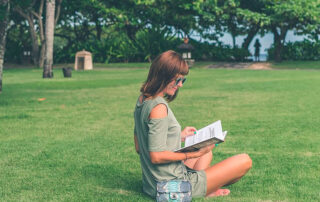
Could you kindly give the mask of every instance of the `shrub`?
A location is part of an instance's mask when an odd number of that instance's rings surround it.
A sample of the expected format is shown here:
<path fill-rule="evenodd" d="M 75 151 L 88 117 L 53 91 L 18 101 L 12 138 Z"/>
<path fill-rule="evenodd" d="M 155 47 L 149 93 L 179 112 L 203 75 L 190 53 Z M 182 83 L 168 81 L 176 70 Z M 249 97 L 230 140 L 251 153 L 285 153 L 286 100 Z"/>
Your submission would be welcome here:
<path fill-rule="evenodd" d="M 320 43 L 317 43 L 306 39 L 302 41 L 290 42 L 289 42 L 284 45 L 282 52 L 282 59 L 285 60 L 319 60 L 320 58 Z M 272 46 L 268 51 L 268 60 L 273 60 L 274 58 L 274 46 Z"/>
<path fill-rule="evenodd" d="M 247 61 L 249 56 L 250 56 L 250 52 L 248 50 L 241 48 L 237 48 L 239 47 L 232 48 L 231 46 L 222 44 L 223 43 L 216 43 L 200 42 L 192 40 L 192 45 L 194 45 L 195 49 L 193 52 L 193 55 L 196 60 L 203 60 L 224 61 Z"/>

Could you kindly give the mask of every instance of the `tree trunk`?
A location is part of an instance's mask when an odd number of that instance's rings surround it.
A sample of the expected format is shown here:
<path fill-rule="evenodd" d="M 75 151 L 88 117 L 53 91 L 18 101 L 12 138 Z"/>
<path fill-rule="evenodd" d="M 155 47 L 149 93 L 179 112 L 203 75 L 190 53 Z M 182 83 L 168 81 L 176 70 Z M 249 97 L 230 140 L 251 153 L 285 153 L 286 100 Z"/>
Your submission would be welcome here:
<path fill-rule="evenodd" d="M 45 37 L 43 25 L 43 20 L 42 16 L 44 4 L 44 0 L 41 0 L 39 8 L 38 13 L 31 11 L 31 12 L 38 20 L 39 29 L 40 45 L 41 46 L 40 53 L 38 53 L 38 59 L 37 63 L 39 67 L 43 67 L 44 66 L 44 62 L 45 46 Z M 39 50 L 39 45 L 37 40 L 37 45 Z"/>
<path fill-rule="evenodd" d="M 285 39 L 287 33 L 287 29 L 285 28 L 281 28 L 279 34 L 276 28 L 273 28 L 272 31 L 274 35 L 274 49 L 275 47 L 274 57 L 276 62 L 282 62 L 282 51 Z"/>
<path fill-rule="evenodd" d="M 242 44 L 242 48 L 246 49 L 247 51 L 249 48 L 249 46 L 254 37 L 257 33 L 259 30 L 258 26 L 255 26 L 251 27 L 251 28 L 246 38 L 245 38 L 243 43 Z"/>
<path fill-rule="evenodd" d="M 55 12 L 56 10 L 55 15 L 55 23 L 54 27 L 56 27 L 56 25 L 60 16 L 61 8 L 61 6 L 62 0 L 56 0 L 56 6 L 55 4 L 56 7 Z"/>
<path fill-rule="evenodd" d="M 53 49 L 54 33 L 55 17 L 54 19 L 55 13 L 55 0 L 46 0 L 46 19 L 45 38 L 46 38 L 45 43 L 45 59 L 43 73 L 43 78 L 52 78 L 53 76 L 52 68 L 53 60 Z"/>
<path fill-rule="evenodd" d="M 41 29 L 42 17 L 41 15 L 42 13 L 42 3 L 39 8 L 39 11 L 40 13 L 37 13 L 32 10 L 29 10 L 32 8 L 24 9 L 18 6 L 17 6 L 13 9 L 20 15 L 28 21 L 29 27 L 29 31 L 31 36 L 32 46 L 32 58 L 34 65 L 40 67 L 39 64 L 39 49 L 38 36 L 36 31 L 36 27 L 34 23 L 34 17 L 35 15 L 38 19 L 38 21 L 41 21 L 39 24 L 40 24 L 40 29 Z M 33 3 L 29 6 L 31 7 L 34 3 Z M 43 29 L 42 30 L 39 31 L 42 31 Z"/>
<path fill-rule="evenodd" d="M 45 40 L 44 40 L 41 45 L 41 49 L 40 50 L 38 63 L 40 68 L 44 67 L 45 57 L 45 49 L 46 47 Z"/>
<path fill-rule="evenodd" d="M 5 14 L 0 17 L 0 93 L 2 92 L 2 87 L 3 67 L 5 50 L 6 38 L 7 30 L 9 22 L 9 18 L 10 0 L 0 0 L 0 11 L 4 13 Z M 4 17 L 3 18 L 2 20 L 1 18 L 1 17 Z"/>
<path fill-rule="evenodd" d="M 39 66 L 38 59 L 39 61 L 39 47 L 38 43 L 37 34 L 35 28 L 34 20 L 33 16 L 30 11 L 25 11 L 21 8 L 19 7 L 15 7 L 14 10 L 18 13 L 24 18 L 26 19 L 29 25 L 29 31 L 31 36 L 32 46 L 32 60 L 34 65 Z"/>
<path fill-rule="evenodd" d="M 41 46 L 39 58 L 39 67 L 44 67 L 46 50 L 46 36 L 43 29 L 43 25 L 42 18 L 40 18 L 38 19 L 39 23 L 39 27 Z M 56 14 L 53 15 L 54 21 L 54 29 L 58 21 L 60 14 L 61 4 L 62 0 L 55 0 L 54 2 L 55 4 L 54 9 L 54 13 Z M 41 2 L 42 6 L 40 6 L 39 13 L 40 16 L 42 16 L 42 12 L 43 8 L 44 0 L 41 0 Z M 56 11 L 55 9 L 56 7 L 57 9 Z"/>
<path fill-rule="evenodd" d="M 29 29 L 31 37 L 32 45 L 31 43 L 32 47 L 32 60 L 35 66 L 39 67 L 39 62 L 38 64 L 39 58 L 39 48 L 37 34 L 34 28 L 35 26 L 33 21 L 33 17 L 31 17 L 27 19 L 29 25 Z"/>
<path fill-rule="evenodd" d="M 233 49 L 237 48 L 236 47 L 236 35 L 232 33 L 231 32 L 232 39 Z"/>
<path fill-rule="evenodd" d="M 102 27 L 101 23 L 97 20 L 96 21 L 96 30 L 97 34 L 96 35 L 98 40 L 101 41 Z"/>
<path fill-rule="evenodd" d="M 99 20 L 99 15 L 95 14 L 93 14 L 93 20 L 95 24 L 96 34 L 96 36 L 97 40 L 101 41 L 102 27 L 101 22 Z"/>

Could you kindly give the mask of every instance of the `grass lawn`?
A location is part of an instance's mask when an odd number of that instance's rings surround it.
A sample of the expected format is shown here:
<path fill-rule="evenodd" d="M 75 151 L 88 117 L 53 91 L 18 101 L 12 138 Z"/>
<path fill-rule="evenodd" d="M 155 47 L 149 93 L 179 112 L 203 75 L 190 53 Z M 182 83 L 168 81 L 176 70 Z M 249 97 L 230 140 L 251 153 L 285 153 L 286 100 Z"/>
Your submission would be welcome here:
<path fill-rule="evenodd" d="M 283 61 L 285 62 L 277 63 L 273 62 L 271 66 L 272 68 L 279 69 L 320 69 L 320 61 Z"/>
<path fill-rule="evenodd" d="M 141 172 L 139 158 L 134 149 L 133 138 L 133 112 L 140 86 L 147 74 L 147 67 L 130 69 L 126 68 L 112 69 L 108 68 L 86 71 L 72 72 L 72 78 L 63 78 L 61 69 L 54 69 L 54 79 L 42 79 L 42 69 L 4 69 L 3 91 L 0 96 L 0 201 L 153 201 L 141 192 Z M 198 199 L 193 201 L 317 201 L 320 197 L 320 146 L 320 106 L 320 70 L 292 70 L 268 71 L 192 68 L 188 79 L 176 100 L 169 104 L 183 128 L 188 125 L 200 128 L 221 118 L 224 129 L 229 131 L 226 142 L 214 149 L 214 163 L 233 155 L 247 152 L 253 160 L 253 168 L 242 180 L 230 187 L 231 195 L 222 198 Z"/>
<path fill-rule="evenodd" d="M 277 63 L 273 61 L 269 61 L 266 63 L 270 63 L 270 67 L 273 69 L 292 69 L 297 70 L 301 69 L 310 70 L 314 70 L 316 69 L 320 70 L 320 61 L 284 61 L 280 63 Z M 111 63 L 107 64 L 103 63 L 95 63 L 94 66 L 96 69 L 113 68 L 128 68 L 132 69 L 137 68 L 141 69 L 142 68 L 148 68 L 150 67 L 150 63 L 146 62 L 141 62 L 139 63 Z M 213 61 L 196 61 L 193 66 L 193 68 L 208 68 L 208 66 L 219 63 L 221 62 Z M 75 65 L 73 64 L 56 64 L 55 67 L 57 68 L 68 67 L 72 67 Z M 20 67 L 21 69 L 21 65 L 18 65 L 10 64 L 9 67 Z M 231 64 L 237 63 L 235 62 L 231 62 Z"/>

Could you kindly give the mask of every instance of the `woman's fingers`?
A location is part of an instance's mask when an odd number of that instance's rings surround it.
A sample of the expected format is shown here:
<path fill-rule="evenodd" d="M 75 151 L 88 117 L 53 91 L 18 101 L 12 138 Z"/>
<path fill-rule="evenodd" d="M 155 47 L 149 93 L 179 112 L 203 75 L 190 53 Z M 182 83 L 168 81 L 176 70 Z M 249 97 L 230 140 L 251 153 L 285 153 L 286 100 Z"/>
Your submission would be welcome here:
<path fill-rule="evenodd" d="M 214 144 L 207 146 L 202 148 L 196 152 L 197 156 L 198 157 L 203 155 L 211 151 L 215 146 Z"/>
<path fill-rule="evenodd" d="M 190 126 L 186 127 L 187 136 L 188 135 L 194 135 L 194 133 L 196 130 L 196 128 L 195 127 L 191 127 Z"/>
<path fill-rule="evenodd" d="M 210 152 L 215 146 L 215 144 L 210 145 L 208 147 Z"/>
<path fill-rule="evenodd" d="M 189 127 L 189 129 L 191 132 L 195 132 L 196 130 L 196 128 L 194 127 Z"/>
<path fill-rule="evenodd" d="M 209 152 L 215 147 L 214 143 L 213 145 L 208 145 L 210 146 L 205 147 L 205 153 Z"/>
<path fill-rule="evenodd" d="M 194 135 L 196 130 L 196 128 L 194 127 L 188 126 L 185 128 L 184 129 L 181 134 L 182 136 L 182 138 L 184 138 L 188 136 Z"/>

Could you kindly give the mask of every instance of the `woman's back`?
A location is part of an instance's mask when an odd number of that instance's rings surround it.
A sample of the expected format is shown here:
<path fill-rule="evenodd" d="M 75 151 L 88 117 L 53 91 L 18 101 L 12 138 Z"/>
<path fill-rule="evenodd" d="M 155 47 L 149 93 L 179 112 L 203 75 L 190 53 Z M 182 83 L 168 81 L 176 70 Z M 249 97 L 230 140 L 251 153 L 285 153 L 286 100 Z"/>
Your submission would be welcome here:
<path fill-rule="evenodd" d="M 135 130 L 134 132 L 137 137 L 139 145 L 139 151 L 142 171 L 143 179 L 143 191 L 154 198 L 156 194 L 156 185 L 157 181 L 162 181 L 176 179 L 183 179 L 184 177 L 185 168 L 180 161 L 162 164 L 154 164 L 151 162 L 149 152 L 169 151 L 173 151 L 180 148 L 181 142 L 180 136 L 181 128 L 175 117 L 164 98 L 158 96 L 157 98 L 146 100 L 142 100 L 142 102 L 138 99 L 135 109 L 134 115 L 135 123 Z M 152 109 L 159 104 L 164 104 L 168 110 L 168 116 L 158 119 L 149 119 L 149 116 Z"/>

